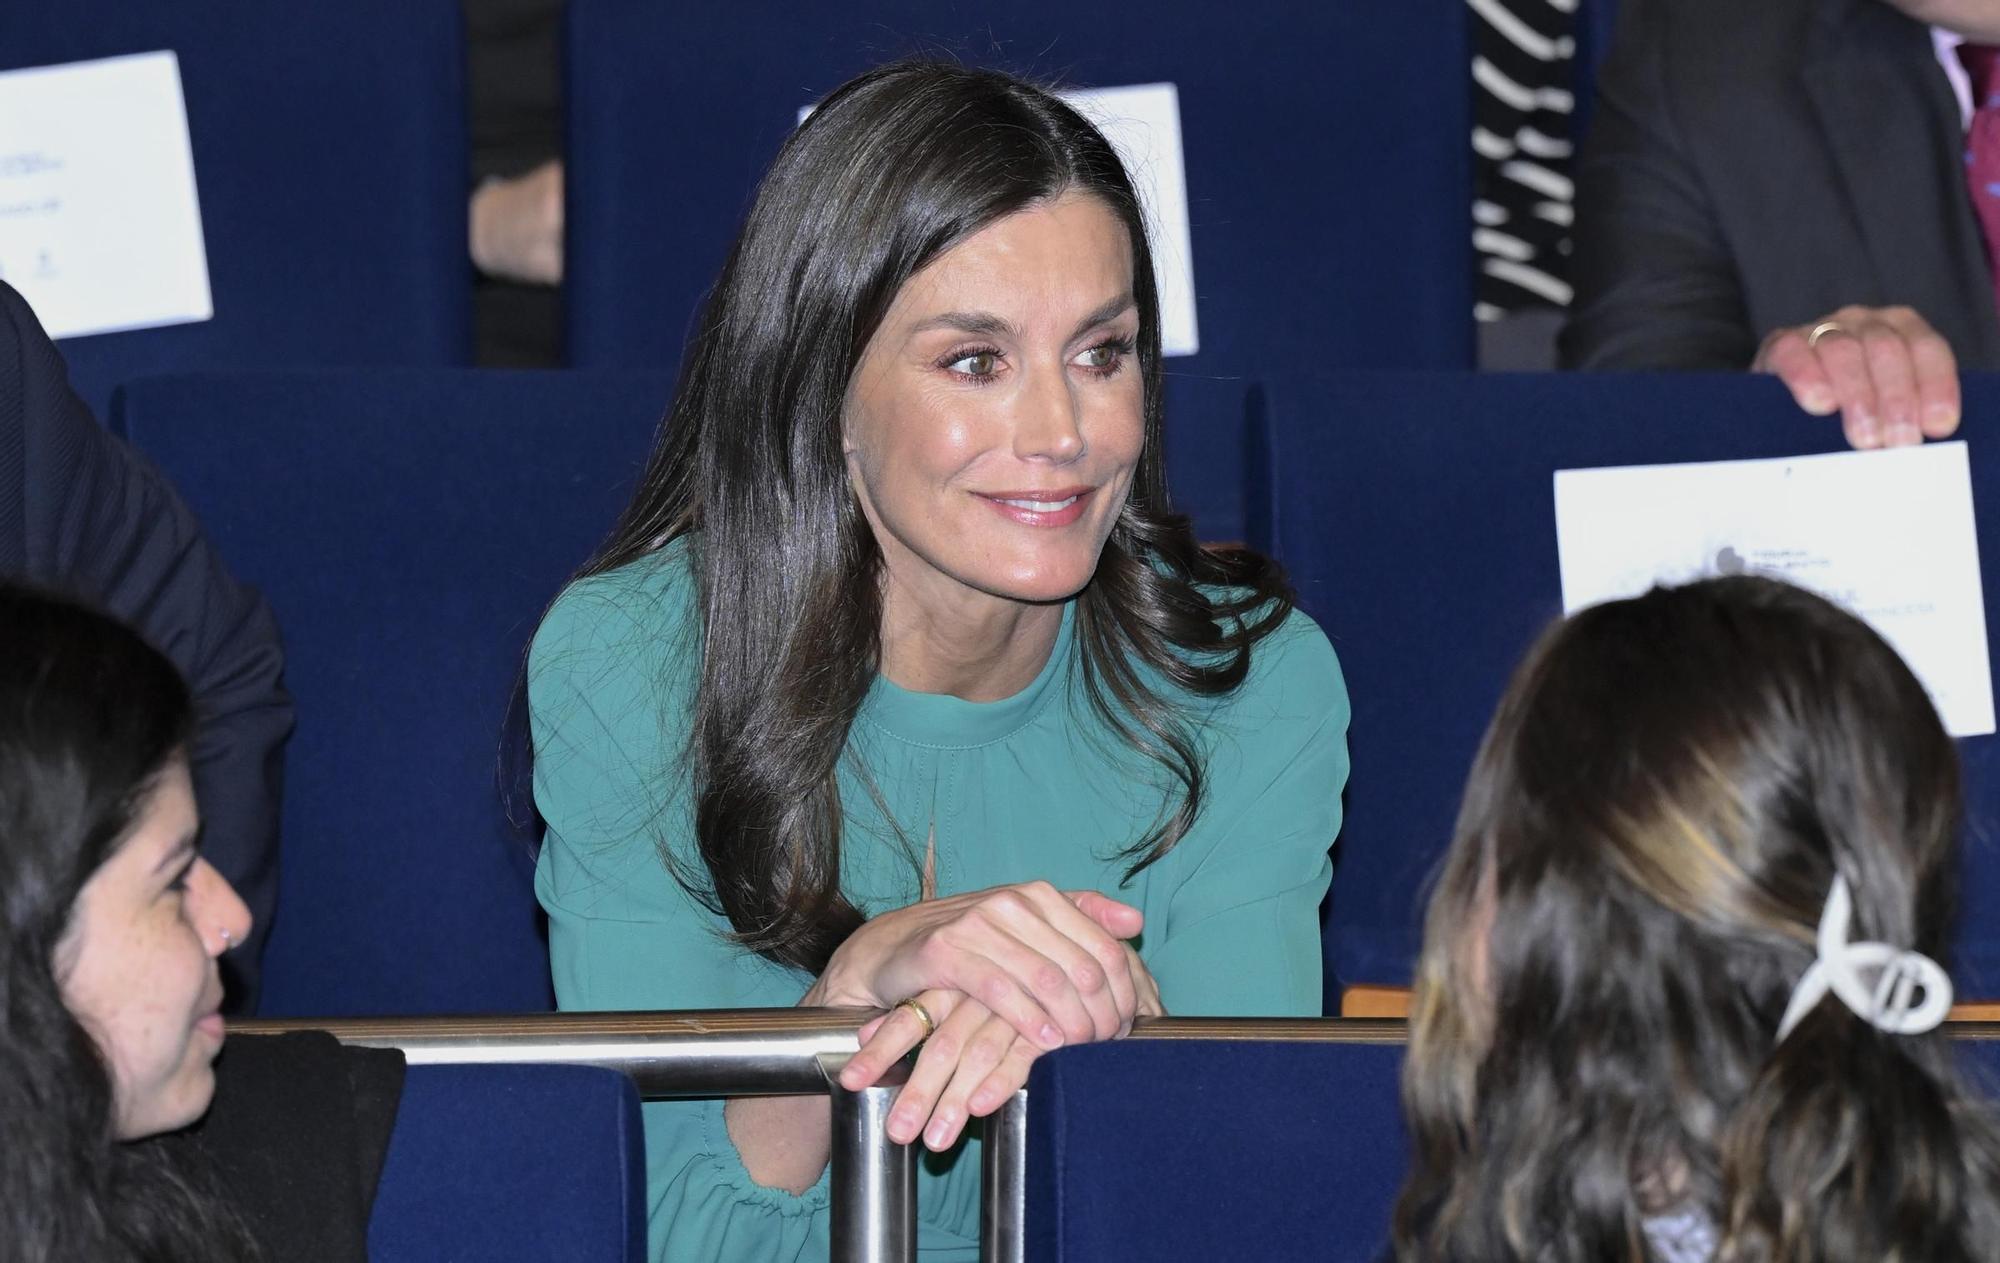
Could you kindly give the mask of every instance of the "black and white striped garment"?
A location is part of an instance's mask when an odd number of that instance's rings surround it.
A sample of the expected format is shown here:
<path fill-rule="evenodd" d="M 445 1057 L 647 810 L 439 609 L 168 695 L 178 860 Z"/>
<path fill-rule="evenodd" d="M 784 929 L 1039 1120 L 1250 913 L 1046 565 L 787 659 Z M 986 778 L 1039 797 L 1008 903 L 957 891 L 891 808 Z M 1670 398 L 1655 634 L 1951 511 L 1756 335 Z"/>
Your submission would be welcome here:
<path fill-rule="evenodd" d="M 1479 267 L 1475 314 L 1480 321 L 1494 321 L 1519 310 L 1568 306 L 1572 294 L 1567 275 L 1573 192 L 1571 173 L 1573 92 L 1578 0 L 1467 0 L 1473 16 L 1474 178 L 1473 234 Z"/>

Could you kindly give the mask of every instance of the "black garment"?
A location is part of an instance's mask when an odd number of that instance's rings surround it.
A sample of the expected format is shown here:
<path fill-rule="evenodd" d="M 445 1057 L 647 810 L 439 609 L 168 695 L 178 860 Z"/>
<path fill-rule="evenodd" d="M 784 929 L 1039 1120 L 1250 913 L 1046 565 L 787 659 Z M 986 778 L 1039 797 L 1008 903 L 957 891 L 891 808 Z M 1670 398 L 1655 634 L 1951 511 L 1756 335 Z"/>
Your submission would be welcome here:
<path fill-rule="evenodd" d="M 366 1263 L 368 1223 L 401 1096 L 406 1064 L 401 1052 L 344 1046 L 320 1031 L 275 1036 L 231 1035 L 217 1060 L 215 1101 L 204 1119 L 176 1140 L 197 1150 L 219 1190 L 251 1230 L 270 1259 L 290 1263 Z"/>
<path fill-rule="evenodd" d="M 127 622 L 175 663 L 191 686 L 199 719 L 192 773 L 203 824 L 202 852 L 242 895 L 256 919 L 246 943 L 224 959 L 232 1012 L 254 1008 L 259 958 L 276 902 L 282 747 L 294 723 L 291 701 L 281 684 L 282 656 L 276 623 L 258 593 L 233 579 L 160 471 L 99 426 L 69 387 L 64 363 L 20 294 L 0 283 L 0 574 L 75 596 Z"/>
<path fill-rule="evenodd" d="M 1577 295 L 1561 346 L 1566 367 L 1745 369 L 1771 329 L 1812 321 L 1846 304 L 1912 307 L 1944 335 L 1965 369 L 2000 370 L 2000 326 L 1980 233 L 1965 185 L 1960 112 L 1925 26 L 1877 0 L 1628 0 L 1601 76 L 1595 121 L 1581 157 L 1573 278 Z"/>

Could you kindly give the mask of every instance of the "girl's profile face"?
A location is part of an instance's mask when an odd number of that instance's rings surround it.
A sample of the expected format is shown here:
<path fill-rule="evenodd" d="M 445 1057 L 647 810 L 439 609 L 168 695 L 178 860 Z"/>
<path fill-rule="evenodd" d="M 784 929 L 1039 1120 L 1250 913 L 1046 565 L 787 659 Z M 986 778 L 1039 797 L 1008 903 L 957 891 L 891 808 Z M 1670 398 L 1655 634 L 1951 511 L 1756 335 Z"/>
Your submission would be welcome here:
<path fill-rule="evenodd" d="M 223 1041 L 223 1023 L 218 1011 L 223 995 L 216 959 L 231 941 L 240 942 L 250 929 L 250 913 L 228 883 L 194 849 L 198 820 L 187 763 L 176 758 L 158 777 L 130 834 L 84 884 L 57 950 L 57 974 L 65 1004 L 95 1041 L 114 1082 L 116 1136 L 129 1140 L 179 1128 L 196 1121 L 209 1106 L 214 1084 L 211 1064 Z"/>
<path fill-rule="evenodd" d="M 1133 246 L 1122 221 L 1094 196 L 1067 195 L 1007 216 L 960 242 L 906 282 L 870 341 L 850 383 L 843 435 L 851 483 L 884 555 L 890 580 L 934 608 L 955 608 L 981 596 L 1028 602 L 1060 602 L 1087 584 L 1128 493 L 1143 444 L 1144 383 L 1135 348 L 1141 327 L 1133 289 Z"/>

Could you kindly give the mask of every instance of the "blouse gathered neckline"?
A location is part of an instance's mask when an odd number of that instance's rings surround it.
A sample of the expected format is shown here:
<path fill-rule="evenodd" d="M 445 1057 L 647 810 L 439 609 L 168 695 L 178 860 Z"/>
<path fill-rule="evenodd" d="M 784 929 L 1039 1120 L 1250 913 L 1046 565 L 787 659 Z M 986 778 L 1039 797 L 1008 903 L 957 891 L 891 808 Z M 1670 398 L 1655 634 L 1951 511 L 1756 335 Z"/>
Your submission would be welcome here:
<path fill-rule="evenodd" d="M 1050 701 L 1063 693 L 1059 685 L 1071 665 L 1074 637 L 1075 600 L 1064 602 L 1058 634 L 1049 655 L 1036 677 L 1018 693 L 995 701 L 974 702 L 948 694 L 918 692 L 901 687 L 878 673 L 856 717 L 895 739 L 911 745 L 938 750 L 970 750 L 1004 741 L 1032 723 Z"/>

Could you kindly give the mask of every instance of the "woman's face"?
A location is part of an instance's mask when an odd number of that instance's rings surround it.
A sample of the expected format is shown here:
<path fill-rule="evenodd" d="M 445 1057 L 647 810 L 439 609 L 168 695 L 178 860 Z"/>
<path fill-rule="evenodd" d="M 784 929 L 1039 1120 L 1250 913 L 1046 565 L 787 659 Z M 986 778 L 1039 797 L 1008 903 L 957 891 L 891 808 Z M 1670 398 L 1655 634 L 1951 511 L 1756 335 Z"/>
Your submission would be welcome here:
<path fill-rule="evenodd" d="M 134 1139 L 186 1126 L 206 1111 L 213 1092 L 212 1062 L 224 1039 L 218 1007 L 223 997 L 216 957 L 250 931 L 250 913 L 231 887 L 194 849 L 197 815 L 187 765 L 176 759 L 160 776 L 129 838 L 91 875 L 78 896 L 57 954 L 58 979 L 66 1006 L 92 1036 L 110 1070 L 115 1094 L 115 1128 L 119 1139 Z"/>
<path fill-rule="evenodd" d="M 1065 197 L 1004 217 L 953 247 L 907 281 L 869 343 L 849 387 L 843 435 L 852 485 L 883 552 L 890 581 L 930 608 L 964 608 L 968 599 L 1050 602 L 1069 598 L 1087 584 L 1127 495 L 1143 442 L 1143 380 L 1135 348 L 1141 326 L 1133 292 L 1133 246 L 1124 225 L 1101 200 L 1080 194 Z"/>

